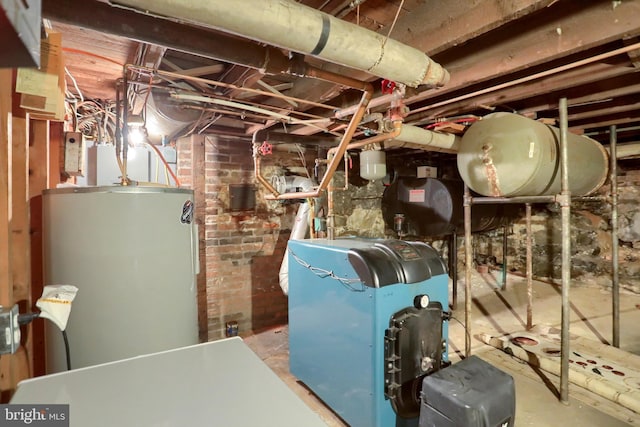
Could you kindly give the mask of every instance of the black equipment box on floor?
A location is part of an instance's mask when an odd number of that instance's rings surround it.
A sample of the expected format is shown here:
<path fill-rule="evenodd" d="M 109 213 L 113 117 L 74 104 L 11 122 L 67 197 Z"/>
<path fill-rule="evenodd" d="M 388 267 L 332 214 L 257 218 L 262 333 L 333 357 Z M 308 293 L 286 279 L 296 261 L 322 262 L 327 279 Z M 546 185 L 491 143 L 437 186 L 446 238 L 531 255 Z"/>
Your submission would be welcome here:
<path fill-rule="evenodd" d="M 420 412 L 419 427 L 513 427 L 515 415 L 515 389 L 513 377 L 474 355 L 464 360 L 426 377 L 423 382 L 422 389 L 422 407 Z"/>

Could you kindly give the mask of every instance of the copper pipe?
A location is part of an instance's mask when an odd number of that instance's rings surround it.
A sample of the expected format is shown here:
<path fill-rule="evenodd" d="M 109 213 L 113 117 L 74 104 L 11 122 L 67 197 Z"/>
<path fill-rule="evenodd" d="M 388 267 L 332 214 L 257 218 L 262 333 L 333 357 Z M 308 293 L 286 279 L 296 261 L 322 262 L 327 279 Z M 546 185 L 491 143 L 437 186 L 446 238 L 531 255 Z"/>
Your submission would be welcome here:
<path fill-rule="evenodd" d="M 326 189 L 336 170 L 342 157 L 346 151 L 349 144 L 365 112 L 373 93 L 373 88 L 370 84 L 366 83 L 366 89 L 362 96 L 360 104 L 358 109 L 352 118 L 339 145 L 335 151 L 335 155 L 330 162 L 321 182 L 318 190 L 319 192 Z"/>
<path fill-rule="evenodd" d="M 151 147 L 155 152 L 165 167 L 168 172 L 174 180 L 176 187 L 181 187 L 181 183 L 180 181 L 167 162 L 165 158 L 158 148 L 154 145 L 149 143 L 146 144 Z"/>
<path fill-rule="evenodd" d="M 261 175 L 260 170 L 260 154 L 257 152 L 258 148 L 254 144 L 254 155 L 253 153 L 254 161 L 254 175 L 257 181 L 258 181 L 270 192 L 276 197 L 280 195 L 276 189 Z M 298 196 L 301 197 L 303 196 Z"/>
<path fill-rule="evenodd" d="M 331 159 L 328 163 L 328 167 L 319 186 L 315 192 L 299 193 L 300 192 L 280 194 L 276 191 L 271 191 L 273 195 L 267 195 L 264 197 L 268 200 L 296 199 L 304 197 L 318 197 L 328 186 L 339 164 L 347 149 L 355 148 L 394 137 L 396 131 L 385 134 L 380 134 L 356 143 L 351 144 L 350 141 L 366 109 L 368 100 L 371 98 L 373 88 L 369 85 L 370 89 L 364 92 L 361 101 L 359 110 L 354 114 L 344 135 L 338 147 L 334 147 L 328 150 L 328 159 L 331 155 Z M 257 177 L 261 175 L 258 168 L 255 172 Z M 262 178 L 257 178 L 261 183 L 266 181 Z M 254 150 L 254 156 L 259 155 Z M 402 125 L 399 121 L 397 126 Z"/>
<path fill-rule="evenodd" d="M 333 178 L 329 183 L 327 190 L 327 236 L 328 240 L 333 240 L 335 237 L 335 229 L 334 198 L 334 194 L 336 190 L 333 185 Z M 347 191 L 349 186 L 349 182 L 348 153 L 345 152 L 343 160 L 344 160 L 344 187 L 338 190 Z"/>
<path fill-rule="evenodd" d="M 402 125 L 402 121 L 393 121 L 393 131 L 388 133 L 382 133 L 366 139 L 353 143 L 348 144 L 342 155 L 346 156 L 346 149 L 351 149 L 360 148 L 367 145 L 395 138 L 401 133 Z M 328 203 L 327 222 L 327 236 L 330 241 L 334 238 L 335 231 L 333 207 L 334 199 L 334 191 L 332 183 L 332 180 L 330 180 L 327 192 Z M 329 149 L 327 155 L 327 162 L 331 156 L 331 164 L 338 157 L 334 155 L 340 147 L 334 147 Z M 344 190 L 348 190 L 348 167 L 346 157 L 345 157 L 345 183 Z"/>
<path fill-rule="evenodd" d="M 116 159 L 120 172 L 123 177 L 126 175 L 123 163 L 121 157 L 122 143 L 121 108 L 121 104 L 120 95 L 122 88 L 123 82 L 120 78 L 116 84 L 116 116 L 115 145 L 115 149 Z"/>
<path fill-rule="evenodd" d="M 335 225 L 334 202 L 334 195 L 333 180 L 330 180 L 327 191 L 327 240 L 335 240 Z"/>
<path fill-rule="evenodd" d="M 349 178 L 349 162 L 350 158 L 349 154 L 345 152 L 344 159 L 344 163 L 345 167 L 344 168 L 344 175 L 345 173 L 344 180 L 344 185 L 342 189 L 340 190 L 347 191 L 349 187 L 349 182 L 348 184 Z"/>
<path fill-rule="evenodd" d="M 122 129 L 122 138 L 121 136 L 122 144 L 122 165 L 121 169 L 122 173 L 121 182 L 123 186 L 129 185 L 130 182 L 127 175 L 127 163 L 128 141 L 128 111 L 129 107 L 128 96 L 128 84 L 127 73 L 129 65 L 128 64 L 123 66 L 123 101 L 122 120 L 123 124 Z"/>
<path fill-rule="evenodd" d="M 395 121 L 393 125 L 394 127 L 393 131 L 386 133 L 382 133 L 354 143 L 350 143 L 347 147 L 347 149 L 355 149 L 363 147 L 367 145 L 385 141 L 387 140 L 396 138 L 400 134 L 402 127 L 402 121 Z M 330 149 L 329 148 L 328 153 L 334 153 L 338 147 L 334 147 Z"/>

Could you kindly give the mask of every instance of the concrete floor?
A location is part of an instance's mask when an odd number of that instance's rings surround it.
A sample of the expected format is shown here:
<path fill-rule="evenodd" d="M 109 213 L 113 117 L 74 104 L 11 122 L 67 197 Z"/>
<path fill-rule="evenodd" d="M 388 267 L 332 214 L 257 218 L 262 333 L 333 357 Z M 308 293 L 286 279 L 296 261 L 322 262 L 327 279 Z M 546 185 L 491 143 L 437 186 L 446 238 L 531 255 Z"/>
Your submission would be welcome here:
<path fill-rule="evenodd" d="M 500 271 L 491 271 L 480 273 L 474 271 L 472 277 L 472 295 L 473 299 L 471 329 L 472 354 L 477 355 L 513 376 L 516 388 L 516 426 L 554 427 L 563 425 L 580 426 L 640 426 L 640 415 L 618 404 L 571 383 L 569 389 L 570 402 L 568 406 L 558 400 L 559 377 L 533 367 L 482 342 L 478 337 L 481 333 L 497 336 L 526 330 L 526 281 L 523 277 L 508 275 L 506 291 L 499 290 Z M 599 342 L 608 343 L 612 336 L 611 301 L 610 293 L 599 287 L 585 283 L 575 284 L 570 291 L 571 311 L 571 333 Z M 318 413 L 329 426 L 341 427 L 346 425 L 340 419 L 288 372 L 288 329 L 283 327 L 247 337 L 245 341 L 304 401 Z M 620 325 L 621 349 L 640 356 L 640 296 L 623 292 L 621 296 Z M 559 327 L 561 322 L 561 304 L 560 287 L 546 283 L 535 281 L 534 285 L 533 324 Z M 458 321 L 450 321 L 449 349 L 450 359 L 454 364 L 464 354 L 465 340 L 464 329 Z M 452 315 L 464 323 L 464 284 L 462 280 L 459 284 L 458 306 Z"/>

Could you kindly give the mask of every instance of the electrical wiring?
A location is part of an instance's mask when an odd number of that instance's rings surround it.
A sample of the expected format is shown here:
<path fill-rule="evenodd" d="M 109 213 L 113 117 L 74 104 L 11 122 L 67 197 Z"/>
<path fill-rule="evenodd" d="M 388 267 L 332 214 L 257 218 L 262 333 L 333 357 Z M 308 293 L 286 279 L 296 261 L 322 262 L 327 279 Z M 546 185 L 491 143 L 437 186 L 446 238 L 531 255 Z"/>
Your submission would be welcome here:
<path fill-rule="evenodd" d="M 114 107 L 112 103 L 104 103 L 94 100 L 87 100 L 76 104 L 69 104 L 72 106 L 75 120 L 75 128 L 84 135 L 100 143 L 113 143 L 115 140 L 115 132 L 116 128 Z"/>
<path fill-rule="evenodd" d="M 297 263 L 303 267 L 309 270 L 314 274 L 322 278 L 330 278 L 337 281 L 343 285 L 344 287 L 353 292 L 365 292 L 366 288 L 364 284 L 360 279 L 351 279 L 337 276 L 334 272 L 330 270 L 326 270 L 318 267 L 314 267 L 302 259 L 297 256 L 291 249 L 287 249 Z M 356 284 L 360 284 L 360 287 L 352 286 Z"/>
<path fill-rule="evenodd" d="M 461 123 L 465 124 L 474 122 L 479 120 L 480 118 L 476 116 L 467 116 L 463 117 L 453 118 L 447 119 L 449 118 L 438 119 L 434 122 L 425 126 L 425 129 L 432 129 L 438 126 L 441 126 L 449 124 Z"/>
<path fill-rule="evenodd" d="M 388 40 L 394 28 L 400 13 L 404 4 L 404 0 L 402 0 L 396 12 L 394 19 L 386 37 L 382 45 L 384 46 Z"/>
<path fill-rule="evenodd" d="M 471 339 L 469 333 L 469 332 L 465 324 L 458 319 L 452 315 L 450 315 L 450 319 L 452 319 L 458 322 L 463 328 L 467 337 L 470 339 Z"/>
<path fill-rule="evenodd" d="M 67 370 L 69 371 L 71 370 L 71 366 L 70 349 L 68 338 L 66 331 L 67 330 L 62 330 L 62 334 L 64 342 L 66 357 L 66 362 Z"/>
<path fill-rule="evenodd" d="M 64 67 L 65 73 L 71 80 L 76 91 L 79 97 L 81 102 L 84 102 L 84 97 L 81 91 L 78 86 L 77 82 L 73 75 L 70 72 L 67 67 Z"/>
<path fill-rule="evenodd" d="M 155 145 L 148 143 L 147 144 L 148 146 L 153 149 L 160 160 L 164 165 L 166 169 L 164 170 L 169 173 L 173 179 L 177 187 L 178 187 L 182 186 L 178 178 L 170 167 L 163 155 Z"/>

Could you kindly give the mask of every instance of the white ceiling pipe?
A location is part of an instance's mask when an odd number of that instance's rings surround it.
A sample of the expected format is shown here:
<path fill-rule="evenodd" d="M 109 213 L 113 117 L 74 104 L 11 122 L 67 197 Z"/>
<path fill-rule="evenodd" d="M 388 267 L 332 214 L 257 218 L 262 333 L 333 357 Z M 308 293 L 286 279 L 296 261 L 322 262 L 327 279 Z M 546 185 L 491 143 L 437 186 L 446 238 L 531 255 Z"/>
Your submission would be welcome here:
<path fill-rule="evenodd" d="M 441 133 L 432 131 L 415 126 L 403 124 L 401 128 L 400 134 L 391 141 L 387 143 L 388 146 L 417 148 L 429 151 L 435 151 L 451 153 L 458 153 L 460 142 L 460 137 L 456 135 L 447 133 Z M 393 126 L 393 122 L 386 120 L 383 125 L 387 131 Z"/>
<path fill-rule="evenodd" d="M 413 87 L 425 84 L 439 87 L 449 81 L 449 74 L 442 66 L 417 49 L 314 9 L 289 0 L 145 0 L 117 0 L 117 4 L 123 4 L 156 15 L 161 15 L 231 33 L 296 52 L 315 56 L 324 60 L 360 70 Z"/>
<path fill-rule="evenodd" d="M 619 159 L 632 158 L 640 156 L 640 143 L 636 142 L 621 144 L 617 144 L 616 149 L 616 158 Z M 609 152 L 610 152 L 609 146 L 604 148 Z"/>

